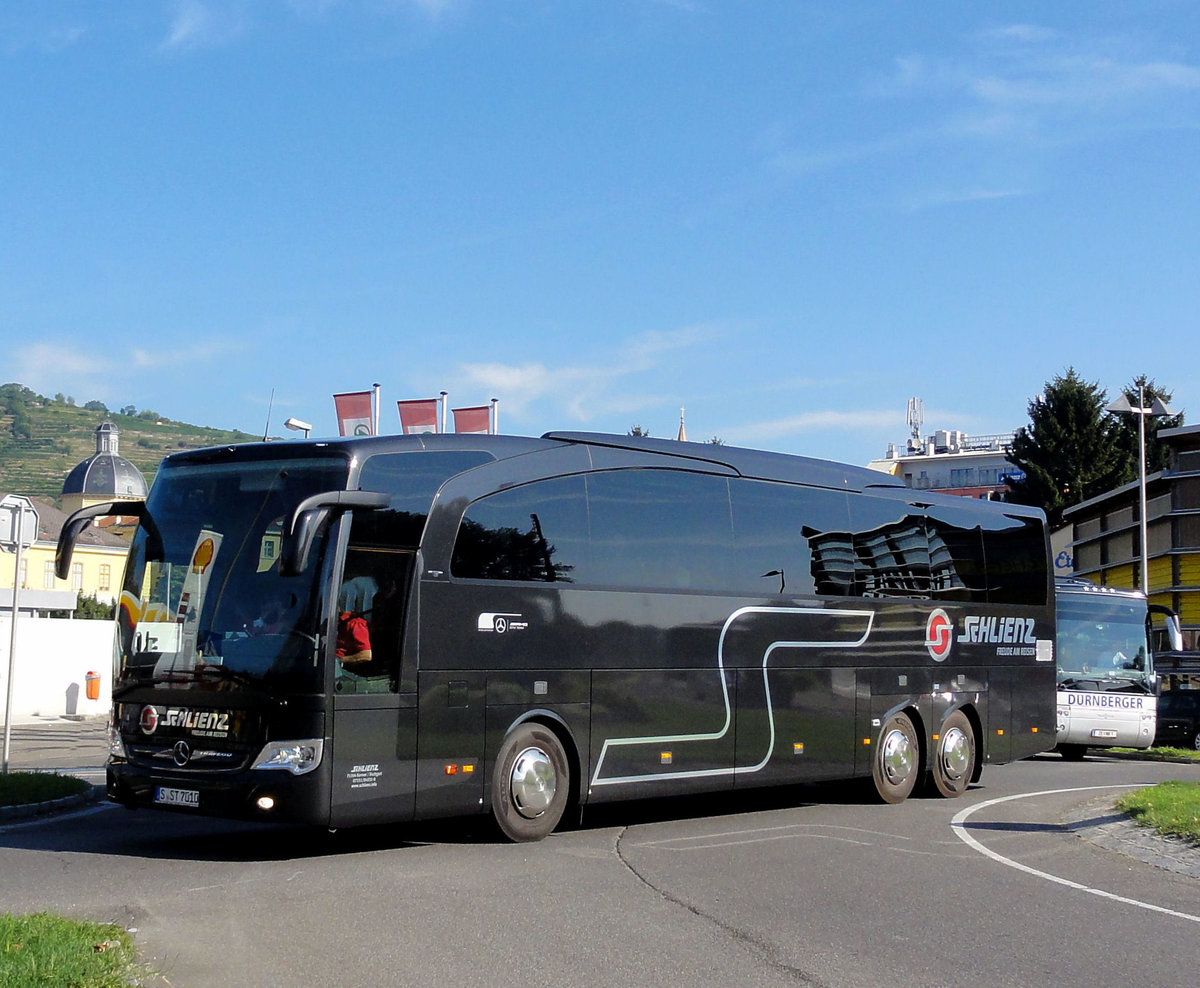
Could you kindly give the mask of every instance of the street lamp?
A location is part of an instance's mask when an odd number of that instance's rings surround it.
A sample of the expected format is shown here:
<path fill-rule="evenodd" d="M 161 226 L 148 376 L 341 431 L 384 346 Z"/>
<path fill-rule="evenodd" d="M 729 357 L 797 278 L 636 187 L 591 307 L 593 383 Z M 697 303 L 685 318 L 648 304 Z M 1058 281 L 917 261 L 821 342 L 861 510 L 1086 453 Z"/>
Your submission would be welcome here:
<path fill-rule="evenodd" d="M 302 431 L 305 439 L 309 438 L 309 434 L 313 426 L 309 423 L 293 417 L 285 420 L 284 424 L 287 429 L 294 431 Z"/>
<path fill-rule="evenodd" d="M 1160 398 L 1155 398 L 1150 406 L 1145 406 L 1143 385 L 1138 384 L 1138 405 L 1134 407 L 1124 393 L 1105 410 L 1112 413 L 1136 415 L 1138 419 L 1139 461 L 1140 537 L 1141 562 L 1140 581 L 1142 593 L 1149 597 L 1148 575 L 1147 494 L 1146 490 L 1147 476 L 1145 441 L 1145 421 L 1147 416 L 1169 416 L 1175 414 Z"/>

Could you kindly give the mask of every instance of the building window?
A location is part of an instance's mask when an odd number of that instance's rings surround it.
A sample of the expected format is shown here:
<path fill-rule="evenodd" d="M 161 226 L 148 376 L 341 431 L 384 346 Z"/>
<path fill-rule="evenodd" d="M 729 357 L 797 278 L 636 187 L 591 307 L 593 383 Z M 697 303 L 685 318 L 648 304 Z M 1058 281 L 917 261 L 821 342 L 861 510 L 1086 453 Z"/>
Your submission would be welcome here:
<path fill-rule="evenodd" d="M 111 564 L 101 564 L 99 568 L 99 582 L 98 589 L 102 591 L 109 591 L 111 588 Z"/>
<path fill-rule="evenodd" d="M 77 562 L 72 565 L 71 576 L 72 588 L 77 591 L 83 590 L 83 563 Z"/>
<path fill-rule="evenodd" d="M 44 564 L 44 568 L 43 585 L 44 589 L 53 589 L 55 584 L 54 560 L 47 560 Z"/>

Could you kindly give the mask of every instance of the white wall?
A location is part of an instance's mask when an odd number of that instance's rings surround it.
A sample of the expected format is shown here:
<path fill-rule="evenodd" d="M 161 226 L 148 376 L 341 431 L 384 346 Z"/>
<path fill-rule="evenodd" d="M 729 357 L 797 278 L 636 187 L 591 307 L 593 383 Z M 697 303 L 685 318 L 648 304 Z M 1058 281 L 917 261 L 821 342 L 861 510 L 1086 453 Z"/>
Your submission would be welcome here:
<path fill-rule="evenodd" d="M 13 678 L 13 699 L 10 717 L 13 722 L 34 717 L 91 716 L 106 715 L 110 710 L 115 621 L 30 618 L 22 615 L 17 624 L 16 657 Z M 11 618 L 6 614 L 0 618 L 0 720 L 2 724 L 8 680 Z M 87 700 L 85 677 L 90 670 L 100 674 L 100 697 L 94 701 Z"/>

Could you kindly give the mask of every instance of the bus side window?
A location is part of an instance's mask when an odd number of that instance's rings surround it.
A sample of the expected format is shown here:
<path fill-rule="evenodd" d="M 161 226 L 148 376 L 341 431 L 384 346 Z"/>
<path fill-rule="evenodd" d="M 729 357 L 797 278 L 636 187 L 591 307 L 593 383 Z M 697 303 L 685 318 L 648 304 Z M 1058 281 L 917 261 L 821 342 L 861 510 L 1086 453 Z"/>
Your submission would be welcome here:
<path fill-rule="evenodd" d="M 341 687 L 343 691 L 368 692 L 397 690 L 401 676 L 402 637 L 408 588 L 412 579 L 413 552 L 352 545 L 347 548 L 346 562 L 338 601 L 339 615 L 339 652 L 347 652 L 342 663 L 342 671 L 353 675 Z M 349 656 L 362 653 L 363 648 L 370 650 L 369 660 L 352 661 Z M 366 623 L 365 636 L 359 619 Z M 364 685 L 360 680 L 369 680 L 371 685 Z"/>

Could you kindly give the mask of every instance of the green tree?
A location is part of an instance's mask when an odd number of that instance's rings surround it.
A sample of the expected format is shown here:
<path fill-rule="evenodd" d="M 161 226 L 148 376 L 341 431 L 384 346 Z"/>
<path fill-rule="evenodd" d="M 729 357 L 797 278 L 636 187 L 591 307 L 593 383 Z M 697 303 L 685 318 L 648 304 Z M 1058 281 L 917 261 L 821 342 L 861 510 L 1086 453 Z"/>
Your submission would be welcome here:
<path fill-rule="evenodd" d="M 1065 376 L 1057 376 L 1045 385 L 1044 393 L 1028 403 L 1030 426 L 1019 429 L 1014 439 L 1009 461 L 1024 473 L 1024 479 L 1010 481 L 1009 501 L 1040 507 L 1045 511 L 1052 529 L 1060 526 L 1065 508 L 1112 489 L 1130 478 L 1131 465 L 1122 436 L 1122 424 L 1105 411 L 1107 396 L 1099 384 L 1085 381 L 1070 367 Z"/>
<path fill-rule="evenodd" d="M 650 437 L 650 432 L 642 427 L 641 425 L 634 425 L 626 435 L 633 437 Z"/>
<path fill-rule="evenodd" d="M 115 605 L 101 602 L 93 595 L 86 595 L 79 591 L 77 598 L 77 603 L 74 615 L 76 619 L 103 620 L 112 620 L 115 615 Z"/>

